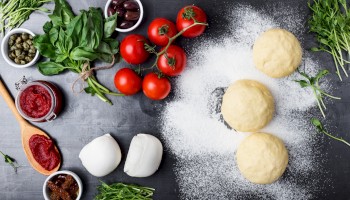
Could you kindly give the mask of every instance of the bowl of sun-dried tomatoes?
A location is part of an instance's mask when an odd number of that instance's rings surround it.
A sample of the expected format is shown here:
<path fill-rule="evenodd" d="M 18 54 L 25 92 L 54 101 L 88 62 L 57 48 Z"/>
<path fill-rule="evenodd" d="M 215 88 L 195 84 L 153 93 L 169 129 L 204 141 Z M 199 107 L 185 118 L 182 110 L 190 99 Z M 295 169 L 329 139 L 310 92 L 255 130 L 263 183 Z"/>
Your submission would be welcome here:
<path fill-rule="evenodd" d="M 83 188 L 82 182 L 78 175 L 73 172 L 69 171 L 58 171 L 48 176 L 44 183 L 43 187 L 43 191 L 44 199 L 47 200 L 78 200 L 80 199 L 82 194 Z"/>

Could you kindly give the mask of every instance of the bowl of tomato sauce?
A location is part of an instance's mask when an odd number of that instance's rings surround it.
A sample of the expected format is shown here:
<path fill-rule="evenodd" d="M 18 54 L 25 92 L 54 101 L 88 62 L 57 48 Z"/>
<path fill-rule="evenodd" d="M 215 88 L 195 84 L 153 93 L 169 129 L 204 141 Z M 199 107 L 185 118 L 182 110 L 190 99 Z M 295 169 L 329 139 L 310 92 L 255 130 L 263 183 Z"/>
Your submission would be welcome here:
<path fill-rule="evenodd" d="M 20 89 L 15 101 L 17 109 L 22 117 L 29 121 L 36 122 L 42 122 L 51 121 L 55 119 L 62 109 L 62 94 L 60 90 L 52 83 L 47 81 L 37 80 L 39 81 L 34 81 L 22 86 Z"/>

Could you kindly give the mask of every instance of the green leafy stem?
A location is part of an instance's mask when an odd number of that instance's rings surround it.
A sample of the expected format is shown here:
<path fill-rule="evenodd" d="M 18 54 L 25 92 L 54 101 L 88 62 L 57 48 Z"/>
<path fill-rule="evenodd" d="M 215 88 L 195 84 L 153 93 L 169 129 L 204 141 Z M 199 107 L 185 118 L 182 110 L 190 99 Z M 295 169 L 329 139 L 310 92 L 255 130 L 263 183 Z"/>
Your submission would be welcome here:
<path fill-rule="evenodd" d="M 329 137 L 333 139 L 341 142 L 347 145 L 348 146 L 350 146 L 350 144 L 342 138 L 336 137 L 329 133 L 324 129 L 324 127 L 320 121 L 316 118 L 312 118 L 311 121 L 311 122 L 316 128 L 319 132 L 324 134 Z"/>
<path fill-rule="evenodd" d="M 326 110 L 326 106 L 323 100 L 324 97 L 326 96 L 332 99 L 337 99 L 337 100 L 341 99 L 340 97 L 336 97 L 329 94 L 323 91 L 320 87 L 319 83 L 320 79 L 329 74 L 329 71 L 327 70 L 323 70 L 319 71 L 315 77 L 312 77 L 305 73 L 306 72 L 300 72 L 298 69 L 298 71 L 303 78 L 304 76 L 304 79 L 298 80 L 293 80 L 296 82 L 303 88 L 311 88 L 315 97 L 319 108 L 323 117 L 325 118 L 325 115 L 324 110 Z"/>

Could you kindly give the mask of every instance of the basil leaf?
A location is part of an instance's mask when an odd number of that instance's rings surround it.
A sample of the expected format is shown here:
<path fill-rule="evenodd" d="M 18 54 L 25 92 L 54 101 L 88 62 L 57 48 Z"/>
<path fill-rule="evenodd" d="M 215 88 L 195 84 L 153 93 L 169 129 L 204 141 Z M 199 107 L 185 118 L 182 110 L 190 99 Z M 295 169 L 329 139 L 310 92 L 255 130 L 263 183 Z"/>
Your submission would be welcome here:
<path fill-rule="evenodd" d="M 108 44 L 109 44 L 111 51 L 112 54 L 115 54 L 119 52 L 119 44 L 118 40 L 111 38 L 104 38 L 103 41 Z"/>
<path fill-rule="evenodd" d="M 63 65 L 54 62 L 48 61 L 46 62 L 42 62 L 38 64 L 38 68 L 39 70 L 42 74 L 47 76 L 56 75 L 62 72 L 66 69 Z"/>
<path fill-rule="evenodd" d="M 34 37 L 33 42 L 33 43 L 35 47 L 39 52 L 42 56 L 52 59 L 56 59 L 56 54 L 55 49 L 56 49 L 50 42 L 49 36 L 45 34 L 43 35 L 38 35 Z"/>
<path fill-rule="evenodd" d="M 103 19 L 102 12 L 100 8 L 90 8 L 88 13 L 89 15 L 90 21 L 92 28 L 93 31 L 92 32 L 93 36 L 92 37 L 94 41 L 94 45 L 91 47 L 94 49 L 98 48 L 99 44 L 103 37 Z"/>
<path fill-rule="evenodd" d="M 48 32 L 52 29 L 53 25 L 51 21 L 47 22 L 46 22 L 43 27 L 43 29 L 45 33 L 50 33 Z"/>
<path fill-rule="evenodd" d="M 55 44 L 58 38 L 59 33 L 57 28 L 52 28 L 49 32 L 50 41 L 52 45 L 56 45 Z"/>
<path fill-rule="evenodd" d="M 117 25 L 117 17 L 118 13 L 115 13 L 115 14 L 105 19 L 104 26 L 104 38 L 109 38 L 113 33 L 114 32 Z"/>
<path fill-rule="evenodd" d="M 73 49 L 70 54 L 70 58 L 74 60 L 86 60 L 91 61 L 96 59 L 97 57 L 98 59 L 98 55 L 93 49 L 86 47 L 77 47 Z"/>
<path fill-rule="evenodd" d="M 64 26 L 68 24 L 74 17 L 74 16 L 73 12 L 69 4 L 64 0 L 55 0 L 55 8 L 53 12 L 53 14 L 49 15 L 50 19 L 51 19 L 54 26 Z"/>
<path fill-rule="evenodd" d="M 84 90 L 87 94 L 91 94 L 91 96 L 93 96 L 97 93 L 96 92 L 93 88 L 89 86 L 89 87 L 84 88 Z"/>

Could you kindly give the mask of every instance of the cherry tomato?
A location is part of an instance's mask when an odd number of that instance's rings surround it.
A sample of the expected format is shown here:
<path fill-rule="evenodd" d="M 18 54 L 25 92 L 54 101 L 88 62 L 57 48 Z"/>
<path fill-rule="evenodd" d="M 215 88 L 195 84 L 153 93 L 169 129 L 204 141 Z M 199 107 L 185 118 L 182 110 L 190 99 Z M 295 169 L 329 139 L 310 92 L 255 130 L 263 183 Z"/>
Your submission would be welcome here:
<path fill-rule="evenodd" d="M 171 88 L 171 85 L 169 80 L 165 77 L 158 77 L 158 75 L 156 73 L 152 72 L 145 76 L 143 81 L 142 84 L 143 91 L 145 95 L 149 98 L 153 100 L 161 100 L 167 97 L 170 92 Z"/>
<path fill-rule="evenodd" d="M 157 65 L 160 71 L 164 74 L 170 76 L 176 76 L 182 73 L 186 66 L 187 57 L 183 49 L 178 46 L 174 45 L 170 45 L 166 52 L 160 56 L 157 62 Z"/>
<path fill-rule="evenodd" d="M 114 81 L 115 87 L 122 93 L 126 95 L 131 95 L 135 94 L 139 91 L 141 90 L 142 82 L 142 80 L 140 76 L 133 70 L 129 68 L 122 68 L 115 74 Z"/>
<path fill-rule="evenodd" d="M 197 22 L 201 22 L 206 23 L 207 21 L 207 17 L 204 11 L 200 8 L 196 6 L 191 5 L 183 8 L 178 13 L 176 22 L 177 30 L 180 31 L 193 24 L 194 24 L 194 19 L 193 21 L 192 16 Z M 185 31 L 182 35 L 182 36 L 191 38 L 196 37 L 202 34 L 204 31 L 206 27 L 205 25 L 197 25 Z"/>
<path fill-rule="evenodd" d="M 166 46 L 168 43 L 170 38 L 177 34 L 177 30 L 175 24 L 167 19 L 163 18 L 155 18 L 151 23 L 148 28 L 148 36 L 150 40 L 150 41 L 159 46 Z"/>
<path fill-rule="evenodd" d="M 140 64 L 146 61 L 150 54 L 146 51 L 144 47 L 144 43 L 148 43 L 148 41 L 144 36 L 137 34 L 133 34 L 126 36 L 122 41 L 120 47 L 120 52 L 125 61 L 131 64 Z"/>

